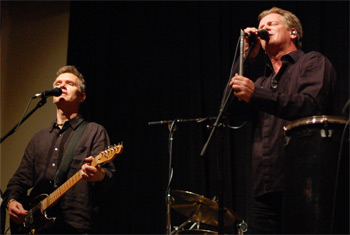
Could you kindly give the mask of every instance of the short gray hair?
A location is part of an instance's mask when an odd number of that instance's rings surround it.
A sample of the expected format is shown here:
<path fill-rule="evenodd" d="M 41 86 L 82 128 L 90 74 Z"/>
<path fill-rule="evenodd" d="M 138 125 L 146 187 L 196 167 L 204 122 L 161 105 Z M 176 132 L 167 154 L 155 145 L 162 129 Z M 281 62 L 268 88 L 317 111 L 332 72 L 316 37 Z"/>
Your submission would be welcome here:
<path fill-rule="evenodd" d="M 80 81 L 79 88 L 80 86 L 80 91 L 86 93 L 86 84 L 85 80 L 83 76 L 78 70 L 75 66 L 69 65 L 67 65 L 62 67 L 57 71 L 56 75 L 57 77 L 62 74 L 65 73 L 69 73 L 73 74 L 78 77 L 78 78 Z"/>

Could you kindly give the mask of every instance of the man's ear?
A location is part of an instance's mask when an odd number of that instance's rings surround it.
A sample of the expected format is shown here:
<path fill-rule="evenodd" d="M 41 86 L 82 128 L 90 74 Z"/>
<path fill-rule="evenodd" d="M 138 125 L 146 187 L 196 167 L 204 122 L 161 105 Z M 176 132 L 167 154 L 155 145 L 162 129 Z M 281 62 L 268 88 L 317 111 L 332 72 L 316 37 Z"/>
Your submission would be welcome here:
<path fill-rule="evenodd" d="M 81 102 L 83 102 L 86 98 L 86 94 L 87 93 L 83 92 L 81 94 Z"/>

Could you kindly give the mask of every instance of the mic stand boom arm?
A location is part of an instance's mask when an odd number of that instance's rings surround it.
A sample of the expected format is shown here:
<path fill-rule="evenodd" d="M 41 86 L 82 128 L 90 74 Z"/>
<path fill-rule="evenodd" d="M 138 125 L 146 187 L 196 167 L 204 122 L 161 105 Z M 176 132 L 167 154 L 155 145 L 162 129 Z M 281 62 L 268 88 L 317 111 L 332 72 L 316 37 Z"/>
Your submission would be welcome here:
<path fill-rule="evenodd" d="M 46 97 L 42 97 L 42 99 L 37 103 L 36 107 L 32 110 L 17 123 L 7 134 L 0 139 L 0 144 L 8 137 L 13 134 L 24 121 L 28 118 L 39 108 L 43 106 L 46 102 Z M 32 97 L 31 101 L 33 99 Z"/>

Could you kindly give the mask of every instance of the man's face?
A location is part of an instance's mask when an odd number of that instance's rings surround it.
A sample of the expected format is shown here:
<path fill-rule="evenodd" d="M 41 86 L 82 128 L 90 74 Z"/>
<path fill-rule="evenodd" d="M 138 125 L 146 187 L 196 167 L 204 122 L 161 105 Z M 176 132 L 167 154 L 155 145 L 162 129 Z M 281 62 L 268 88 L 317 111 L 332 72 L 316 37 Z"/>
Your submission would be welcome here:
<path fill-rule="evenodd" d="M 265 51 L 271 49 L 275 50 L 278 49 L 282 49 L 287 47 L 292 43 L 291 34 L 291 30 L 287 29 L 285 22 L 282 21 L 283 17 L 280 15 L 276 13 L 272 13 L 268 15 L 267 15 L 263 18 L 261 20 L 259 24 L 259 29 L 266 29 L 269 33 L 269 39 L 268 44 L 265 40 L 261 40 L 261 44 L 263 48 Z"/>
<path fill-rule="evenodd" d="M 69 73 L 63 73 L 58 76 L 53 84 L 54 87 L 58 87 L 62 89 L 62 94 L 58 97 L 53 97 L 53 103 L 56 104 L 60 102 L 66 102 L 79 105 L 80 103 L 84 101 L 85 97 L 85 93 L 81 93 L 80 88 L 80 81 L 78 77 L 73 74 Z"/>

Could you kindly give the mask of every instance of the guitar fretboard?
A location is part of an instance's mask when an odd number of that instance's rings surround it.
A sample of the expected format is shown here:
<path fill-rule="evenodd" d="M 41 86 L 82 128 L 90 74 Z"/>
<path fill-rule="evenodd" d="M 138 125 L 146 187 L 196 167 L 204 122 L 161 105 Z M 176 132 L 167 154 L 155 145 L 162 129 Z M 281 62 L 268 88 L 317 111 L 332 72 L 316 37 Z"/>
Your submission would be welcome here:
<path fill-rule="evenodd" d="M 62 196 L 71 188 L 82 179 L 81 172 L 82 171 L 79 171 L 76 173 L 47 197 L 41 201 L 41 212 L 42 212 L 49 208 Z M 123 150 L 123 146 L 122 145 L 118 145 L 107 149 L 107 150 L 101 152 L 99 155 L 92 159 L 91 166 L 95 166 L 100 164 L 104 162 L 112 160 L 115 156 L 116 154 L 120 154 Z"/>
<path fill-rule="evenodd" d="M 72 177 L 59 187 L 41 202 L 41 211 L 44 211 L 49 208 L 64 194 L 77 183 L 82 179 L 80 170 L 78 172 L 73 175 Z"/>

